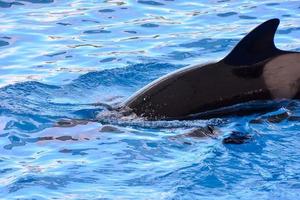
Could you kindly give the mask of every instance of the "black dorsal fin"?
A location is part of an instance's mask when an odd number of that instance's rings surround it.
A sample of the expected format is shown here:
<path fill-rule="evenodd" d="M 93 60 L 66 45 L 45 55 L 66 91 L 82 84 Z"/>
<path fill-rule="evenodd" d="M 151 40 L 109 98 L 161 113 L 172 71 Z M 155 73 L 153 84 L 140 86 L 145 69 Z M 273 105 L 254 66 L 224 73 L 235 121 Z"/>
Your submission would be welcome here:
<path fill-rule="evenodd" d="M 250 65 L 264 60 L 282 53 L 283 51 L 277 49 L 274 43 L 274 36 L 280 21 L 279 19 L 275 18 L 276 19 L 271 19 L 261 24 L 254 29 L 241 40 L 234 48 L 223 60 L 227 64 L 237 66 L 246 65 Z"/>

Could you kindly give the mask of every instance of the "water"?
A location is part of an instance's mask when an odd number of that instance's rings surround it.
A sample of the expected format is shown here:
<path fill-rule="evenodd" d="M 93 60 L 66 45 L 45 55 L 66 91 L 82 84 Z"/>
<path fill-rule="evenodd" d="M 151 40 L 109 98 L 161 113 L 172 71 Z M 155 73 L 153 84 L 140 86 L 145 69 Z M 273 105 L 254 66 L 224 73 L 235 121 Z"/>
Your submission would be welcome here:
<path fill-rule="evenodd" d="M 276 38 L 277 47 L 289 50 L 300 50 L 300 1 L 215 1 L 182 1 L 178 0 L 152 1 L 148 0 L 128 1 L 116 0 L 94 1 L 11 0 L 0 2 L 0 100 L 0 138 L 0 198 L 5 199 L 251 199 L 257 197 L 261 199 L 300 199 L 300 150 L 299 121 L 300 107 L 299 102 L 287 102 L 277 110 L 264 114 L 257 113 L 247 116 L 205 120 L 146 122 L 138 119 L 131 121 L 105 118 L 97 122 L 97 116 L 107 109 L 94 103 L 116 104 L 121 102 L 143 86 L 162 75 L 187 65 L 220 59 L 251 29 L 265 20 L 276 17 L 282 19 Z M 205 126 L 209 124 L 218 128 L 218 137 L 202 139 L 180 136 L 193 128 Z M 233 131 L 239 131 L 252 136 L 248 142 L 240 145 L 225 144 L 221 141 Z M 267 117 L 288 112 L 291 118 L 280 120 Z M 62 126 L 56 124 L 62 120 L 72 120 L 74 124 Z M 105 130 L 105 124 L 114 126 Z"/>

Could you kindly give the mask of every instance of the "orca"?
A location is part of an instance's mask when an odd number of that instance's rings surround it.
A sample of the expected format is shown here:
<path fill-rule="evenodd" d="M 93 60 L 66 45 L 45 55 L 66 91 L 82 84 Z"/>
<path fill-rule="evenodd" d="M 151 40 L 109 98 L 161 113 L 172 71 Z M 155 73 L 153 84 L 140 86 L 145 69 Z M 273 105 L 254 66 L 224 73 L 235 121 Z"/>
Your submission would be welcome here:
<path fill-rule="evenodd" d="M 255 28 L 249 33 L 235 46 L 231 52 L 220 61 L 203 65 L 196 65 L 182 69 L 166 75 L 154 81 L 143 88 L 130 97 L 121 105 L 121 109 L 128 111 L 128 109 L 138 116 L 150 120 L 159 120 L 188 119 L 194 116 L 203 117 L 212 111 L 227 107 L 242 103 L 247 102 L 266 101 L 264 100 L 273 101 L 279 99 L 299 99 L 300 95 L 300 53 L 298 52 L 280 50 L 274 45 L 274 36 L 280 22 L 280 20 L 276 18 L 264 22 Z"/>

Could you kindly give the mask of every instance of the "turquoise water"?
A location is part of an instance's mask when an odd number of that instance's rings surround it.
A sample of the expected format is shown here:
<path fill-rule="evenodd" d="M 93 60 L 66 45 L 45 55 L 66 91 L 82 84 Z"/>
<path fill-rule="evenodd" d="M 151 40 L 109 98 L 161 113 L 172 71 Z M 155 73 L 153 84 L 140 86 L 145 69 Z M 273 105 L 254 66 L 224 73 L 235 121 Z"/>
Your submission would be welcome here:
<path fill-rule="evenodd" d="M 277 47 L 288 50 L 300 50 L 300 1 L 230 1 L 226 0 L 196 1 L 171 0 L 157 1 L 146 0 L 130 1 L 115 0 L 93 1 L 13 0 L 0 2 L 0 130 L 0 199 L 254 199 L 300 199 L 300 145 L 299 124 L 300 106 L 298 101 L 286 102 L 276 110 L 263 114 L 257 113 L 246 116 L 218 118 L 208 120 L 147 122 L 140 119 L 99 118 L 107 109 L 100 104 L 114 105 L 123 101 L 143 86 L 162 75 L 188 65 L 218 60 L 225 56 L 244 35 L 261 22 L 276 17 L 282 20 L 276 36 Z M 203 139 L 181 136 L 194 128 L 212 125 L 218 130 L 217 137 Z M 229 136 L 235 130 L 251 136 L 247 143 L 239 145 L 223 144 L 223 139 Z M 62 120 L 69 120 L 71 124 L 61 123 Z M 289 116 L 278 120 L 277 116 Z"/>

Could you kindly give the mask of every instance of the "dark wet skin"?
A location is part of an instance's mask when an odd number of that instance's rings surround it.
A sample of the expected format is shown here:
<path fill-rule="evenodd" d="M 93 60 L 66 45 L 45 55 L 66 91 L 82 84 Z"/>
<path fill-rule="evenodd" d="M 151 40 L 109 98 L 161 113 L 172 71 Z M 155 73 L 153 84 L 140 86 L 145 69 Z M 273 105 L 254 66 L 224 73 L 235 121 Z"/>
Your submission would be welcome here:
<path fill-rule="evenodd" d="M 199 127 L 190 129 L 187 131 L 181 134 L 179 134 L 175 136 L 168 137 L 168 139 L 175 140 L 181 139 L 184 138 L 202 139 L 209 138 L 216 138 L 217 136 L 217 131 L 215 127 L 211 125 L 206 125 L 208 126 Z M 184 144 L 190 145 L 193 144 L 187 141 L 183 141 Z"/>
<path fill-rule="evenodd" d="M 94 121 L 95 120 L 85 120 L 77 119 L 73 119 L 71 120 L 62 120 L 57 122 L 54 126 L 55 127 L 73 127 L 79 125 L 85 125 L 89 122 Z"/>
<path fill-rule="evenodd" d="M 223 144 L 243 144 L 249 142 L 250 139 L 252 138 L 251 135 L 240 132 L 234 131 L 227 137 L 222 140 Z"/>
<path fill-rule="evenodd" d="M 178 135 L 174 137 L 170 137 L 170 139 L 189 138 L 199 139 L 210 138 L 216 138 L 217 136 L 218 135 L 215 127 L 209 125 L 207 126 L 193 129 L 186 133 Z M 241 144 L 248 143 L 252 137 L 251 136 L 250 134 L 236 131 L 232 131 L 230 135 L 223 139 L 222 143 L 226 145 L 227 144 Z M 191 145 L 191 143 L 185 141 L 184 144 Z"/>
<path fill-rule="evenodd" d="M 282 112 L 284 113 L 281 113 L 265 117 L 262 117 L 251 120 L 249 123 L 254 124 L 261 124 L 265 122 L 274 123 L 279 123 L 285 120 L 292 121 L 300 121 L 300 116 L 294 116 L 287 112 Z"/>
<path fill-rule="evenodd" d="M 251 120 L 250 123 L 254 124 L 258 124 L 262 123 L 266 121 L 266 122 L 275 123 L 279 123 L 286 119 L 289 119 L 290 117 L 288 113 L 289 112 L 283 112 L 283 113 L 272 115 L 267 117 L 263 117 Z"/>
<path fill-rule="evenodd" d="M 211 137 L 215 137 L 216 135 L 216 131 L 214 127 L 210 125 L 207 126 L 193 129 L 188 132 L 178 136 L 183 137 L 187 137 L 200 138 Z"/>
<path fill-rule="evenodd" d="M 123 133 L 125 132 L 121 130 L 117 127 L 112 125 L 104 125 L 100 128 L 99 132 L 103 132 L 114 133 Z"/>
<path fill-rule="evenodd" d="M 74 138 L 71 136 L 61 136 L 57 137 L 49 136 L 45 136 L 43 137 L 38 137 L 37 139 L 39 142 L 44 141 L 51 141 L 55 140 L 64 141 L 78 141 L 78 139 Z"/>

